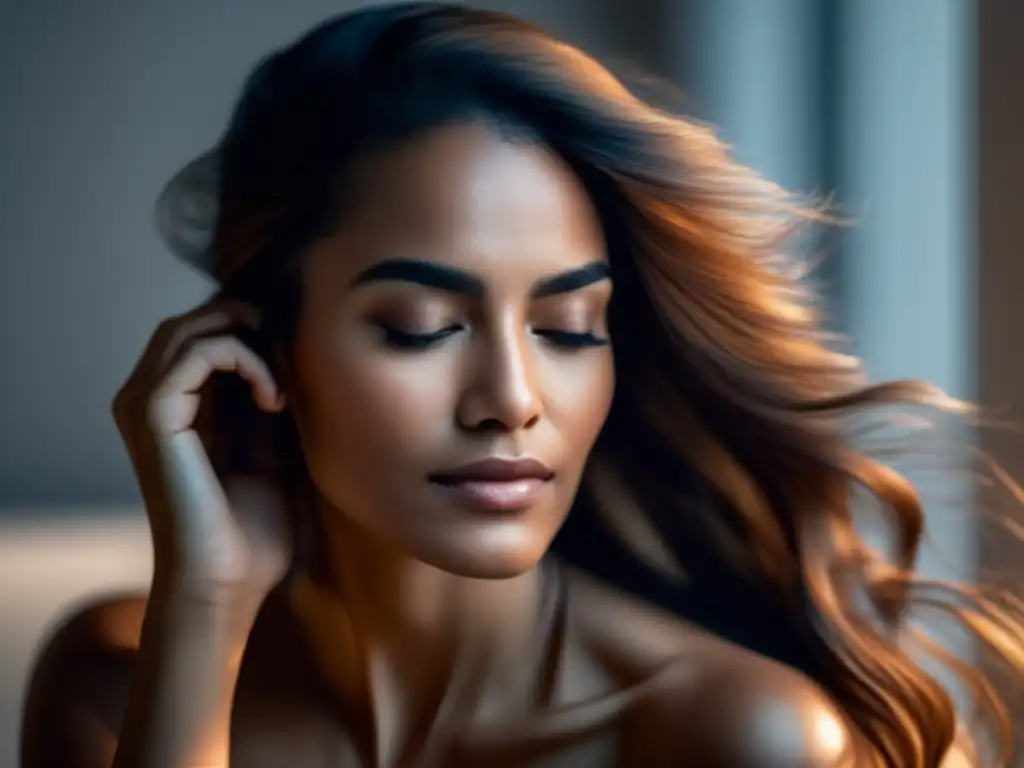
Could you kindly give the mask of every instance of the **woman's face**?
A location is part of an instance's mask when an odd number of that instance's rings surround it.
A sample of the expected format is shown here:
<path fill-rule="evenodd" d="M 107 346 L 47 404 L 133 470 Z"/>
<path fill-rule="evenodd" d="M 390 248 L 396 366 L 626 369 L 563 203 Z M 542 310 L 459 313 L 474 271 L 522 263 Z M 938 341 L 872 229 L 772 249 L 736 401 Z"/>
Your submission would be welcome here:
<path fill-rule="evenodd" d="M 473 577 L 500 578 L 523 572 L 540 560 L 569 511 L 590 451 L 608 413 L 614 386 L 612 351 L 607 337 L 606 312 L 611 292 L 604 238 L 595 210 L 578 179 L 562 161 L 540 145 L 509 142 L 484 124 L 467 123 L 441 127 L 395 150 L 368 160 L 356 173 L 357 204 L 335 234 L 311 247 L 305 272 L 305 296 L 295 350 L 294 408 L 312 481 L 336 513 L 408 555 L 447 571 Z"/>

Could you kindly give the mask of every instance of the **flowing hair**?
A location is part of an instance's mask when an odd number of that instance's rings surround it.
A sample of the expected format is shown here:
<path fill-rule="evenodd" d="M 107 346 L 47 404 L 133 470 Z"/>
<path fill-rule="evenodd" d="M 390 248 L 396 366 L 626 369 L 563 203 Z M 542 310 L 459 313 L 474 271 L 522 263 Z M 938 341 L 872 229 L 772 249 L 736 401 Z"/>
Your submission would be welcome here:
<path fill-rule="evenodd" d="M 951 694 L 907 651 L 906 613 L 917 606 L 945 610 L 1019 670 L 1024 668 L 1024 641 L 1014 613 L 978 588 L 922 582 L 913 570 L 926 519 L 915 487 L 887 464 L 854 447 L 850 420 L 886 416 L 894 408 L 964 411 L 964 407 L 922 382 L 867 383 L 857 359 L 842 353 L 826 334 L 805 269 L 786 252 L 795 230 L 829 219 L 821 206 L 807 205 L 736 162 L 710 129 L 641 101 L 592 58 L 513 16 L 437 3 L 405 3 L 350 13 L 323 24 L 263 61 L 250 76 L 220 145 L 204 161 L 217 180 L 209 247 L 195 251 L 229 291 L 262 305 L 272 332 L 288 336 L 301 302 L 298 255 L 311 240 L 328 232 L 353 201 L 358 162 L 436 126 L 460 120 L 485 120 L 514 140 L 540 141 L 564 158 L 584 182 L 603 222 L 616 290 L 608 313 L 618 382 L 609 417 L 592 454 L 577 503 L 554 546 L 564 557 L 588 564 L 586 552 L 602 547 L 629 555 L 616 573 L 600 574 L 673 605 L 679 612 L 755 649 L 799 666 L 832 695 L 864 742 L 863 765 L 937 767 L 955 739 L 958 721 Z M 980 715 L 971 735 L 994 734 L 993 766 L 1010 760 L 1009 716 L 984 673 L 934 646 L 929 649 L 970 689 Z M 894 556 L 884 558 L 864 543 L 853 522 L 856 494 L 872 495 L 893 533 Z M 165 234 L 184 243 L 169 222 L 191 226 L 173 182 L 161 201 Z M 646 571 L 665 574 L 641 583 Z"/>

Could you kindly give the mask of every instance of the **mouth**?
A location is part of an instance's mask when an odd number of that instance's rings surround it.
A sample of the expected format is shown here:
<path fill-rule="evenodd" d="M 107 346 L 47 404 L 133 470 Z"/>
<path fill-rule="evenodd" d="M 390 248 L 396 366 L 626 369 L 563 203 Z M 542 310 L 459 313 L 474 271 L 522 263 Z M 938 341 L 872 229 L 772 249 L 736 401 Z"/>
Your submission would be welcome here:
<path fill-rule="evenodd" d="M 531 459 L 507 459 L 491 458 L 452 469 L 430 474 L 428 480 L 464 504 L 479 510 L 506 511 L 517 511 L 525 509 L 535 504 L 545 487 L 554 476 L 553 472 L 541 462 Z"/>

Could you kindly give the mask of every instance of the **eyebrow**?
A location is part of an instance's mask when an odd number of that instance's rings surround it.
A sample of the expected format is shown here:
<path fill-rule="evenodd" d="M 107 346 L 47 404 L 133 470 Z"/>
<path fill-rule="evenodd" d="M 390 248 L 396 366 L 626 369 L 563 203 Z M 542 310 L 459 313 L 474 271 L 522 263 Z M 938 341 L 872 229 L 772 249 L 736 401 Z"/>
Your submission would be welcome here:
<path fill-rule="evenodd" d="M 394 281 L 411 283 L 451 293 L 477 298 L 485 295 L 486 289 L 484 281 L 468 271 L 428 261 L 404 259 L 390 259 L 376 264 L 361 272 L 352 283 L 352 287 L 387 281 Z M 605 261 L 595 261 L 573 269 L 540 279 L 531 288 L 530 296 L 535 299 L 573 292 L 611 277 L 610 267 Z"/>

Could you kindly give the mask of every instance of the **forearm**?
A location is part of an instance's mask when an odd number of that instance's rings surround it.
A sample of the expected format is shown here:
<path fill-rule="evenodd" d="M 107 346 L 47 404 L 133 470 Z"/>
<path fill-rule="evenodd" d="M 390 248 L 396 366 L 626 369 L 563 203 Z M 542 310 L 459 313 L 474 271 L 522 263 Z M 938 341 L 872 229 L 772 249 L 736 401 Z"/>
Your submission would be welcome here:
<path fill-rule="evenodd" d="M 226 768 L 228 764 L 231 707 L 242 654 L 256 611 L 229 600 L 205 601 L 184 588 L 155 583 L 143 628 L 140 649 L 127 709 L 120 735 L 114 768 Z"/>

